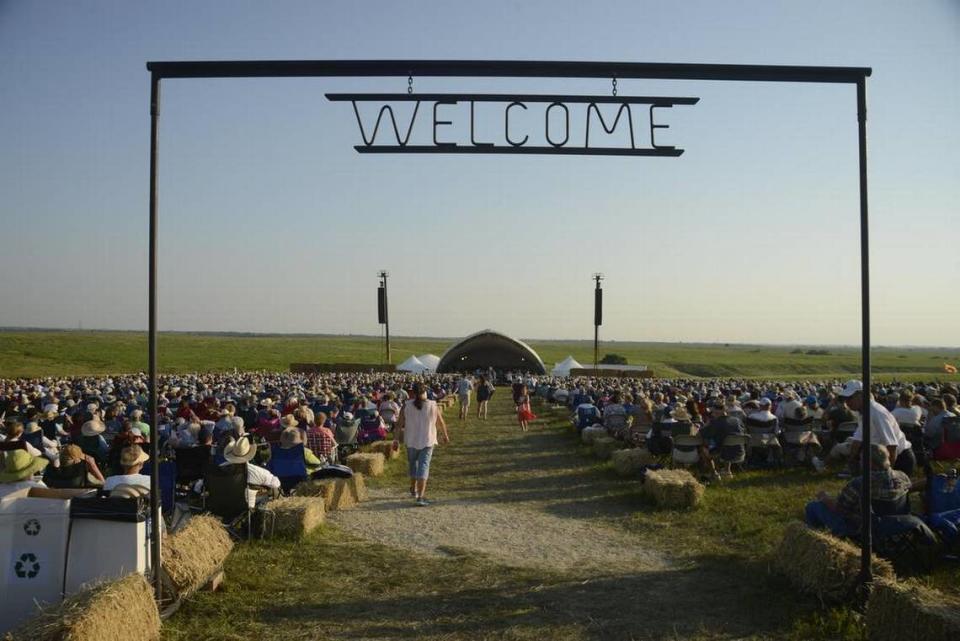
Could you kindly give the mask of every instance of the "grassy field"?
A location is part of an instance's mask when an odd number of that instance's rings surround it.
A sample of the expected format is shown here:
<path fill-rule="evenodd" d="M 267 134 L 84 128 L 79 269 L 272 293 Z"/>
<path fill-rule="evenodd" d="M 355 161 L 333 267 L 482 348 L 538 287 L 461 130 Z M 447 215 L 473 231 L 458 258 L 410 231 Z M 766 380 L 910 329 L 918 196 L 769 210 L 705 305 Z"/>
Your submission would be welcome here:
<path fill-rule="evenodd" d="M 601 344 L 601 354 L 612 353 L 624 355 L 631 364 L 645 364 L 660 376 L 745 377 L 847 377 L 860 371 L 859 349 L 830 347 L 823 348 L 701 344 L 606 342 Z M 250 336 L 170 333 L 159 336 L 159 362 L 162 373 L 243 369 L 287 370 L 291 362 L 341 362 L 379 364 L 382 359 L 382 341 L 374 337 L 291 336 L 267 335 Z M 33 331 L 0 331 L 0 377 L 101 374 L 143 371 L 147 365 L 146 335 L 135 332 Z M 960 365 L 960 348 L 929 349 L 879 348 L 873 351 L 873 372 L 886 377 L 960 380 L 960 376 L 943 374 L 943 362 Z M 586 365 L 592 360 L 592 341 L 546 341 L 530 340 L 531 345 L 549 367 L 571 354 Z M 411 355 L 427 353 L 441 355 L 455 341 L 451 339 L 393 338 L 393 362 L 397 364 Z M 806 353 L 819 350 L 827 354 Z"/>
<path fill-rule="evenodd" d="M 581 570 L 558 571 L 513 567 L 463 549 L 449 559 L 418 556 L 399 548 L 359 540 L 330 525 L 300 543 L 278 541 L 240 545 L 228 561 L 226 593 L 199 593 L 170 620 L 164 631 L 164 639 L 415 639 L 457 641 L 480 639 L 548 639 L 562 641 L 613 639 L 711 640 L 716 639 L 850 640 L 860 638 L 859 617 L 847 610 L 823 611 L 815 601 L 797 594 L 783 579 L 769 572 L 769 559 L 787 522 L 800 518 L 805 501 L 822 487 L 834 492 L 843 482 L 806 471 L 750 472 L 708 489 L 702 508 L 696 511 L 656 510 L 640 496 L 638 480 L 621 479 L 584 449 L 562 414 L 537 410 L 545 417 L 526 435 L 517 429 L 508 394 L 495 395 L 489 422 L 451 420 L 452 443 L 437 450 L 431 472 L 431 497 L 439 503 L 458 502 L 545 513 L 576 521 L 587 520 L 627 533 L 638 545 L 662 552 L 672 560 L 670 569 L 601 575 Z M 398 460 L 369 485 L 404 495 L 406 483 L 404 466 Z"/>

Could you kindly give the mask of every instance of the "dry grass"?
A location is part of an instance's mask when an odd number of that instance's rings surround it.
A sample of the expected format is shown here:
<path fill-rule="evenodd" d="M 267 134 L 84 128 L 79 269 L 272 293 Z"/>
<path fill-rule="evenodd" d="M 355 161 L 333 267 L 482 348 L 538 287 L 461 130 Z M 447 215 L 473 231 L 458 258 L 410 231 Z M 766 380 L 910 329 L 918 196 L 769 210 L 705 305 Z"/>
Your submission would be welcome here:
<path fill-rule="evenodd" d="M 361 473 L 355 473 L 350 479 L 346 479 L 346 483 L 353 498 L 356 503 L 360 503 L 368 500 L 368 492 L 366 486 L 364 475 Z"/>
<path fill-rule="evenodd" d="M 313 531 L 325 522 L 325 504 L 322 497 L 309 497 L 291 496 L 268 502 L 267 509 L 272 510 L 275 516 L 274 532 L 276 536 L 299 539 Z"/>
<path fill-rule="evenodd" d="M 385 462 L 384 455 L 379 453 L 365 453 L 360 452 L 349 455 L 346 459 L 345 464 L 355 472 L 361 473 L 369 477 L 375 477 L 383 475 Z"/>
<path fill-rule="evenodd" d="M 646 448 L 629 448 L 618 450 L 612 453 L 611 457 L 613 468 L 619 476 L 626 477 L 636 477 L 643 466 L 652 464 L 656 461 Z"/>
<path fill-rule="evenodd" d="M 867 628 L 869 641 L 955 641 L 960 638 L 960 599 L 948 596 L 914 582 L 897 583 L 889 581 L 876 581 L 867 606 Z"/>
<path fill-rule="evenodd" d="M 220 520 L 212 516 L 195 516 L 180 530 L 164 539 L 162 549 L 163 569 L 178 596 L 182 598 L 201 588 L 221 567 L 235 545 Z"/>
<path fill-rule="evenodd" d="M 826 603 L 841 603 L 849 600 L 854 596 L 860 569 L 860 549 L 849 542 L 839 539 L 823 531 L 811 529 L 801 522 L 792 522 L 786 529 L 780 546 L 773 556 L 774 568 L 789 579 L 797 588 L 814 596 Z M 893 579 L 895 575 L 890 562 L 874 557 L 873 572 L 875 577 Z"/>
<path fill-rule="evenodd" d="M 580 434 L 582 442 L 588 445 L 592 445 L 592 444 L 596 438 L 607 438 L 608 436 L 606 429 L 601 426 L 588 426 L 582 430 Z"/>
<path fill-rule="evenodd" d="M 400 452 L 399 448 L 394 448 L 392 439 L 385 441 L 379 441 L 372 443 L 369 447 L 369 452 L 382 454 L 386 462 L 399 458 Z"/>
<path fill-rule="evenodd" d="M 685 470 L 648 470 L 643 485 L 643 491 L 645 495 L 651 498 L 658 507 L 670 509 L 687 509 L 697 507 L 703 499 L 705 487 L 695 479 L 691 473 Z"/>
<path fill-rule="evenodd" d="M 332 511 L 353 508 L 357 503 L 360 495 L 359 486 L 351 479 L 324 479 L 320 480 L 309 480 L 302 482 L 296 487 L 295 494 L 302 497 L 309 497 L 314 496 L 323 497 L 326 511 Z"/>
<path fill-rule="evenodd" d="M 159 612 L 154 600 L 153 588 L 141 574 L 131 574 L 118 580 L 105 582 L 71 596 L 58 605 L 47 608 L 4 637 L 9 641 L 147 641 L 159 638 L 160 632 Z"/>

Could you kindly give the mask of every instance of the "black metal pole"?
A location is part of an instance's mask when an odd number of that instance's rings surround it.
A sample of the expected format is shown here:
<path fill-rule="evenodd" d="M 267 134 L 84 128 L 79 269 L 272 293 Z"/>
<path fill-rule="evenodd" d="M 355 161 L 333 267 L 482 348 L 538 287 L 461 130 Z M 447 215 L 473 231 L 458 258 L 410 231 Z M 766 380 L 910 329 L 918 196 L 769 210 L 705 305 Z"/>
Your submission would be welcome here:
<path fill-rule="evenodd" d="M 871 558 L 872 540 L 872 521 L 870 471 L 871 417 L 871 385 L 869 247 L 867 181 L 866 128 L 866 80 L 864 76 L 857 83 L 857 106 L 859 149 L 860 244 L 861 261 L 862 369 L 862 407 L 861 411 L 862 431 L 861 471 L 862 475 L 861 498 L 861 573 L 860 577 L 864 595 L 868 594 L 872 578 Z"/>
<path fill-rule="evenodd" d="M 156 601 L 160 602 L 162 598 L 161 563 L 161 544 L 160 537 L 161 527 L 159 469 L 159 446 L 157 351 L 157 241 L 158 219 L 157 184 L 158 127 L 160 92 L 160 77 L 154 73 L 151 77 L 151 88 L 150 109 L 151 121 L 149 203 L 149 267 L 148 286 L 149 294 L 148 329 L 149 409 L 151 424 L 150 453 L 151 465 L 151 487 L 150 500 L 151 522 L 151 560 Z"/>
<path fill-rule="evenodd" d="M 384 293 L 384 314 L 386 361 L 387 364 L 391 364 L 392 360 L 390 340 L 388 301 L 387 281 L 388 273 L 382 270 L 381 274 Z"/>

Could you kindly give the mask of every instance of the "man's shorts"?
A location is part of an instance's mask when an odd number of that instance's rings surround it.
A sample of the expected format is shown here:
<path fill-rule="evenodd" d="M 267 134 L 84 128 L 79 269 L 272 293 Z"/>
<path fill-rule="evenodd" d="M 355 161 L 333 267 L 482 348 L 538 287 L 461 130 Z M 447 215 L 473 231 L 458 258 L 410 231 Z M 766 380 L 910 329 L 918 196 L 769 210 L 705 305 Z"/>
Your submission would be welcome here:
<path fill-rule="evenodd" d="M 470 395 L 469 393 L 464 395 L 463 394 L 459 395 L 458 394 L 458 398 L 460 405 L 464 406 L 468 406 L 470 403 Z"/>
<path fill-rule="evenodd" d="M 422 449 L 407 448 L 407 454 L 409 470 L 409 477 L 413 479 L 419 479 L 426 480 L 429 475 L 429 469 L 433 451 L 433 447 L 420 448 Z"/>

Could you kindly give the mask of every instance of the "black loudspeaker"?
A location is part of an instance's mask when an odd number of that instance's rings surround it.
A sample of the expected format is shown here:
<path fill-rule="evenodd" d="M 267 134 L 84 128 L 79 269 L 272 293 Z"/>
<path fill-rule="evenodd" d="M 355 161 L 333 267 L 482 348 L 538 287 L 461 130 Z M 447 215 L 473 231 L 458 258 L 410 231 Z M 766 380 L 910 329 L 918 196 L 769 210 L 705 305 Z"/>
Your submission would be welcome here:
<path fill-rule="evenodd" d="M 602 289 L 598 288 L 595 291 L 595 307 L 594 322 L 595 326 L 602 326 Z"/>
<path fill-rule="evenodd" d="M 386 324 L 387 320 L 387 305 L 385 287 L 380 286 L 377 293 L 378 313 L 378 324 Z"/>

